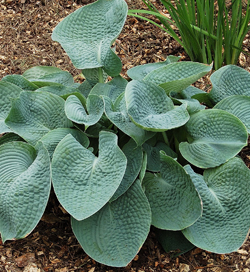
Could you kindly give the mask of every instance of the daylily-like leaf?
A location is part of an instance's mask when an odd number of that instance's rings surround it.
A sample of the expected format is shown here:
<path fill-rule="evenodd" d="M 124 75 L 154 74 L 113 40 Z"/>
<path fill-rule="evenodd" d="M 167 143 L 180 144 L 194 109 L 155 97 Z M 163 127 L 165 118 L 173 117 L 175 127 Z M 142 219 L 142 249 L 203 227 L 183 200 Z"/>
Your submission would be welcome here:
<path fill-rule="evenodd" d="M 214 109 L 219 109 L 224 110 L 231 113 L 240 119 L 246 127 L 249 135 L 250 133 L 250 96 L 233 95 L 225 98 L 215 105 Z"/>
<path fill-rule="evenodd" d="M 89 140 L 87 136 L 82 132 L 79 130 L 68 128 L 59 128 L 52 130 L 42 137 L 40 140 L 48 151 L 51 158 L 57 145 L 67 134 L 71 134 L 80 144 L 86 148 L 88 148 L 89 144 Z"/>
<path fill-rule="evenodd" d="M 244 242 L 248 233 L 250 224 L 250 197 L 250 172 L 244 163 L 240 158 L 233 158 L 226 163 L 216 168 L 205 170 L 203 176 L 194 173 L 190 166 L 185 168 L 192 178 L 193 182 L 201 197 L 203 204 L 203 214 L 193 225 L 183 231 L 183 233 L 188 240 L 196 246 L 205 250 L 221 254 L 229 253 L 237 250 Z"/>
<path fill-rule="evenodd" d="M 53 84 L 61 84 L 67 86 L 71 86 L 74 84 L 74 80 L 72 75 L 68 72 L 55 67 L 47 66 L 36 66 L 29 69 L 23 73 L 23 77 L 32 82 L 36 85 L 40 87 L 41 87 Z"/>
<path fill-rule="evenodd" d="M 143 129 L 151 131 L 164 131 L 178 127 L 184 125 L 189 119 L 189 115 L 186 109 L 185 105 L 175 107 L 172 101 L 166 94 L 164 90 L 160 87 L 151 82 L 134 80 L 129 82 L 126 88 L 125 97 L 128 113 L 132 120 L 135 124 Z"/>
<path fill-rule="evenodd" d="M 215 104 L 227 97 L 233 95 L 239 95 L 250 96 L 250 73 L 242 68 L 239 67 L 234 65 L 226 65 L 213 73 L 210 78 L 213 87 L 210 93 L 209 92 L 209 97 L 214 103 Z"/>
<path fill-rule="evenodd" d="M 151 217 L 150 208 L 146 197 L 143 192 L 139 181 L 137 180 L 129 189 L 128 191 L 116 200 L 110 203 L 108 203 L 99 211 L 90 217 L 82 221 L 77 221 L 73 217 L 71 221 L 73 232 L 86 253 L 97 261 L 106 265 L 118 267 L 125 267 L 135 256 L 145 241 L 150 229 Z"/>
<path fill-rule="evenodd" d="M 137 145 L 141 146 L 145 141 L 154 136 L 153 132 L 146 131 L 140 128 L 133 123 L 129 117 L 126 106 L 125 100 L 124 93 L 119 96 L 114 104 L 112 102 L 110 98 L 103 95 L 103 99 L 105 104 L 105 113 L 109 120 L 122 131 L 126 134 L 133 138 L 133 139 L 137 144 Z"/>
<path fill-rule="evenodd" d="M 49 132 L 50 130 L 61 127 L 69 127 L 73 126 L 72 122 L 68 120 L 64 112 L 64 106 L 65 102 L 62 98 L 53 94 L 45 92 L 41 92 L 23 91 L 18 98 L 13 101 L 11 110 L 8 116 L 5 121 L 8 126 L 17 134 L 33 145 L 35 145 L 39 139 Z"/>
<path fill-rule="evenodd" d="M 203 110 L 197 113 L 193 114 L 188 122 L 185 126 L 188 134 L 188 142 L 183 142 L 178 146 L 183 157 L 192 164 L 201 168 L 209 168 L 218 166 L 238 154 L 243 147 L 247 144 L 248 134 L 246 128 L 240 120 L 233 115 L 225 111 L 216 109 L 209 110 Z"/>
<path fill-rule="evenodd" d="M 15 85 L 6 81 L 0 81 L 0 98 L 1 96 L 0 105 L 0 134 L 7 132 L 11 132 L 12 130 L 5 124 L 5 120 L 9 113 L 11 108 L 12 100 L 19 96 L 19 95 L 22 91 L 22 89 Z"/>
<path fill-rule="evenodd" d="M 49 197 L 51 184 L 50 177 L 50 164 L 48 152 L 40 142 L 37 147 L 38 151 L 33 147 L 26 143 L 22 142 L 10 142 L 0 146 L 0 165 L 1 169 L 0 174 L 0 231 L 3 242 L 7 240 L 18 239 L 26 237 L 36 226 L 43 214 Z"/>
<path fill-rule="evenodd" d="M 180 59 L 180 57 L 172 56 L 168 56 L 166 60 L 162 62 L 150 63 L 136 66 L 128 70 L 127 73 L 130 78 L 134 80 L 143 80 L 145 76 L 154 70 L 165 66 L 171 63 L 176 62 Z"/>
<path fill-rule="evenodd" d="M 6 81 L 11 83 L 19 87 L 23 90 L 28 91 L 33 91 L 39 88 L 38 87 L 38 86 L 31 82 L 21 75 L 17 75 L 13 74 L 15 75 L 8 75 L 2 78 L 1 81 Z"/>
<path fill-rule="evenodd" d="M 100 0 L 82 7 L 68 16 L 61 22 L 57 25 L 53 32 L 52 39 L 59 42 L 69 56 L 76 68 L 81 69 L 86 69 L 102 67 L 106 73 L 107 73 L 111 76 L 119 75 L 122 66 L 119 58 L 110 48 L 113 41 L 117 38 L 121 31 L 125 22 L 128 8 L 126 2 L 123 0 Z M 96 31 L 89 31 L 94 29 Z"/>
<path fill-rule="evenodd" d="M 166 155 L 161 150 L 160 155 L 161 164 L 160 169 L 160 174 L 146 173 L 142 185 L 145 189 L 145 193 L 149 201 L 152 212 L 152 225 L 160 229 L 173 230 L 181 230 L 193 224 L 202 214 L 201 200 L 194 186 L 190 177 L 179 163 L 172 158 Z"/>
<path fill-rule="evenodd" d="M 207 74 L 212 69 L 212 65 L 203 64 L 194 62 L 186 62 L 182 61 L 184 62 L 179 62 L 171 63 L 163 67 L 154 70 L 147 75 L 143 80 L 154 83 L 160 86 L 168 93 L 172 91 L 178 92 L 183 90 L 203 76 Z"/>
<path fill-rule="evenodd" d="M 99 149 L 99 154 L 97 158 L 92 152 L 85 148 L 71 135 L 67 135 L 57 146 L 54 153 L 52 161 L 52 182 L 58 199 L 63 206 L 72 216 L 78 220 L 82 220 L 92 215 L 102 208 L 110 199 L 120 185 L 126 169 L 127 159 L 117 144 L 117 136 L 112 133 L 104 131 L 100 132 Z"/>
<path fill-rule="evenodd" d="M 65 103 L 65 112 L 67 117 L 72 121 L 79 124 L 83 124 L 87 127 L 86 128 L 97 123 L 100 119 L 101 118 L 104 111 L 104 104 L 102 98 L 96 95 L 89 95 L 86 101 L 87 114 L 86 111 L 80 100 L 74 95 L 70 95 L 67 99 Z"/>
<path fill-rule="evenodd" d="M 113 201 L 120 197 L 120 196 L 126 192 L 136 179 L 138 176 L 142 166 L 143 156 L 142 147 L 137 145 L 131 138 L 128 143 L 123 146 L 122 150 L 127 159 L 127 165 L 125 173 L 120 185 L 112 197 L 110 201 Z"/>

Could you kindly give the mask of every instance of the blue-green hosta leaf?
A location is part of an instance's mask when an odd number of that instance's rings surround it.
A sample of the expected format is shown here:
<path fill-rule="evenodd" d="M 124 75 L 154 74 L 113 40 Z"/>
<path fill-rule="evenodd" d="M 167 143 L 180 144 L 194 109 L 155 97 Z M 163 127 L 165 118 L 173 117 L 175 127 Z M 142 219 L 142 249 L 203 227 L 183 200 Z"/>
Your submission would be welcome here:
<path fill-rule="evenodd" d="M 71 14 L 58 24 L 54 30 L 52 35 L 52 39 L 59 42 L 69 56 L 72 61 L 74 66 L 79 69 L 86 69 L 102 67 L 105 72 L 111 76 L 118 76 L 122 67 L 119 57 L 110 49 L 112 42 L 117 38 L 121 31 L 125 22 L 128 8 L 126 2 L 123 0 L 99 0 L 94 3 L 84 6 Z"/>
<path fill-rule="evenodd" d="M 21 75 L 17 75 L 13 74 L 15 75 L 8 75 L 4 77 L 3 77 L 1 81 L 6 81 L 11 83 L 19 87 L 23 90 L 28 91 L 26 90 L 33 91 L 39 88 L 38 87 L 38 86 L 28 80 Z"/>
<path fill-rule="evenodd" d="M 154 232 L 156 235 L 157 240 L 159 241 L 163 248 L 166 252 L 175 251 L 174 257 L 175 256 L 177 256 L 181 254 L 185 253 L 194 248 L 194 245 L 189 242 L 185 237 L 181 231 L 172 231 L 157 229 L 155 227 Z"/>
<path fill-rule="evenodd" d="M 17 134 L 19 135 L 28 142 L 34 146 L 37 142 L 37 141 L 51 130 L 62 127 L 69 127 L 73 126 L 72 122 L 68 120 L 64 112 L 64 107 L 65 101 L 60 97 L 51 93 L 43 92 L 23 91 L 18 98 L 13 101 L 11 110 L 8 116 L 5 121 L 8 126 Z"/>
<path fill-rule="evenodd" d="M 114 104 L 112 102 L 110 98 L 103 95 L 103 99 L 105 104 L 105 113 L 109 120 L 122 131 L 126 134 L 130 136 L 137 144 L 137 145 L 141 146 L 145 141 L 154 136 L 154 132 L 146 131 L 140 128 L 133 123 L 130 118 L 127 111 L 125 100 L 124 93 L 119 96 Z"/>
<path fill-rule="evenodd" d="M 248 133 L 243 123 L 233 115 L 225 111 L 216 109 L 209 110 L 203 110 L 197 113 L 193 114 L 188 122 L 185 126 L 188 134 L 188 142 L 183 142 L 178 146 L 183 157 L 192 164 L 201 168 L 210 168 L 218 166 L 238 154 L 243 147 L 247 145 Z"/>
<path fill-rule="evenodd" d="M 145 177 L 142 184 L 145 189 L 145 193 L 149 201 L 152 212 L 152 225 L 160 229 L 173 230 L 181 230 L 193 224 L 202 214 L 201 200 L 190 177 L 179 163 L 172 158 L 166 155 L 161 150 L 160 157 L 161 162 L 160 169 L 161 170 L 159 174 L 146 173 Z"/>
<path fill-rule="evenodd" d="M 111 102 L 115 102 L 118 97 L 123 93 L 124 93 L 126 87 L 128 83 L 128 81 L 120 76 L 116 76 L 118 77 L 114 77 L 111 81 L 106 84 L 112 87 L 111 88 L 109 92 L 108 97 L 113 101 Z"/>
<path fill-rule="evenodd" d="M 104 104 L 102 98 L 96 95 L 89 95 L 86 101 L 86 106 L 88 113 L 86 113 L 86 111 L 80 100 L 74 95 L 70 95 L 67 99 L 65 103 L 65 112 L 67 117 L 72 121 L 79 124 L 83 124 L 87 127 L 88 127 L 97 123 L 100 119 L 101 118 L 104 111 Z"/>
<path fill-rule="evenodd" d="M 151 218 L 150 208 L 146 197 L 143 192 L 139 181 L 137 180 L 129 189 L 129 190 L 115 201 L 108 203 L 99 211 L 92 216 L 82 221 L 78 221 L 72 218 L 71 222 L 73 231 L 76 237 L 84 250 L 90 257 L 103 264 L 118 267 L 125 267 L 135 256 L 145 241 L 150 230 Z"/>
<path fill-rule="evenodd" d="M 147 170 L 153 172 L 159 172 L 160 170 L 160 152 L 161 150 L 165 152 L 166 154 L 167 155 L 173 158 L 177 158 L 177 155 L 169 146 L 162 142 L 156 142 L 158 143 L 154 146 L 152 146 L 146 142 L 146 143 L 143 144 L 143 149 L 146 151 L 147 155 Z"/>
<path fill-rule="evenodd" d="M 24 141 L 20 136 L 14 133 L 10 133 L 12 132 L 8 133 L 7 133 L 0 137 L 0 145 L 4 144 L 8 142 L 19 141 Z"/>
<path fill-rule="evenodd" d="M 250 96 L 233 95 L 225 98 L 215 105 L 214 109 L 219 109 L 224 110 L 231 113 L 240 119 L 246 127 L 249 135 L 250 133 Z"/>
<path fill-rule="evenodd" d="M 70 96 L 68 95 L 74 94 L 79 91 L 77 90 L 79 89 L 75 89 L 77 88 L 61 85 L 53 85 L 51 86 L 47 86 L 39 88 L 38 91 L 48 92 L 62 97 L 65 98 L 65 96 Z"/>
<path fill-rule="evenodd" d="M 219 69 L 211 75 L 210 79 L 213 86 L 212 90 L 209 94 L 210 99 L 216 104 L 217 103 L 223 99 L 229 96 L 234 95 L 241 95 L 250 96 L 250 73 L 245 70 L 244 69 L 237 66 L 232 65 L 228 65 Z"/>
<path fill-rule="evenodd" d="M 78 220 L 82 220 L 92 215 L 102 208 L 110 199 L 120 185 L 126 169 L 127 159 L 117 144 L 117 136 L 112 133 L 104 131 L 100 132 L 99 149 L 99 156 L 97 157 L 90 151 L 82 146 L 73 136 L 67 135 L 57 146 L 54 153 L 52 161 L 52 182 L 58 199 L 63 206 L 72 216 Z"/>
<path fill-rule="evenodd" d="M 84 69 L 82 70 L 82 74 L 83 74 L 86 80 L 87 81 L 92 85 L 93 85 L 97 84 L 101 79 L 104 83 L 107 79 L 108 75 L 101 69 L 97 68 L 92 68 L 94 69 Z"/>
<path fill-rule="evenodd" d="M 223 165 L 216 168 L 205 170 L 203 176 L 194 173 L 190 166 L 185 167 L 192 179 L 194 184 L 200 195 L 203 203 L 203 214 L 193 225 L 183 231 L 183 233 L 188 240 L 196 246 L 208 251 L 222 254 L 229 253 L 238 249 L 244 242 L 248 233 L 250 222 L 250 197 L 250 172 L 243 162 L 240 158 L 233 158 Z"/>
<path fill-rule="evenodd" d="M 134 123 L 141 128 L 146 130 L 153 131 L 164 131 L 178 127 L 184 125 L 189 119 L 189 115 L 186 109 L 185 105 L 175 107 L 173 103 L 162 88 L 150 82 L 133 80 L 134 81 L 129 82 L 126 88 L 125 93 L 125 97 L 128 113 Z"/>
<path fill-rule="evenodd" d="M 22 89 L 15 85 L 11 83 L 4 81 L 0 81 L 0 134 L 7 132 L 11 132 L 12 130 L 5 124 L 5 120 L 9 113 L 11 108 L 12 100 L 19 96 L 19 95 L 22 91 Z"/>
<path fill-rule="evenodd" d="M 74 84 L 74 80 L 72 75 L 68 72 L 55 67 L 47 66 L 36 66 L 29 69 L 23 73 L 23 77 L 32 82 L 36 85 L 40 87 L 41 87 L 53 84 L 61 84 L 67 86 L 71 86 Z"/>
<path fill-rule="evenodd" d="M 143 80 L 145 76 L 154 70 L 165 66 L 171 63 L 176 62 L 180 59 L 180 57 L 170 56 L 168 56 L 166 60 L 162 62 L 152 63 L 141 65 L 134 67 L 128 70 L 127 73 L 130 78 L 134 80 Z"/>
<path fill-rule="evenodd" d="M 206 94 L 206 92 L 193 86 L 188 86 L 188 87 L 180 92 L 180 96 L 181 95 L 183 99 L 193 98 L 194 95 L 201 94 Z"/>
<path fill-rule="evenodd" d="M 190 85 L 197 81 L 197 80 L 211 71 L 213 65 L 209 65 L 193 62 L 189 62 L 191 61 L 186 62 L 182 61 L 184 62 L 179 62 L 171 63 L 165 66 L 152 71 L 143 80 L 154 83 L 160 86 L 168 93 L 171 91 L 179 92 L 185 89 Z"/>
<path fill-rule="evenodd" d="M 125 155 L 127 159 L 127 165 L 125 173 L 120 185 L 115 193 L 112 197 L 110 201 L 114 201 L 115 200 L 127 191 L 130 186 L 131 186 L 138 176 L 142 166 L 143 156 L 142 147 L 137 145 L 131 138 L 128 143 L 123 146 L 122 150 Z"/>
<path fill-rule="evenodd" d="M 35 227 L 42 216 L 48 201 L 51 186 L 50 173 L 50 164 L 48 152 L 41 143 L 37 144 L 38 151 L 36 152 L 35 148 L 24 142 L 10 142 L 0 146 L 0 221 L 0 231 L 3 242 L 7 240 L 23 238 L 29 234 Z"/>
<path fill-rule="evenodd" d="M 58 128 L 53 130 L 52 130 L 42 137 L 40 140 L 48 151 L 51 158 L 57 145 L 67 134 L 71 134 L 80 144 L 86 148 L 88 148 L 89 144 L 89 140 L 87 136 L 82 132 L 79 130 L 74 129 L 70 128 Z"/>

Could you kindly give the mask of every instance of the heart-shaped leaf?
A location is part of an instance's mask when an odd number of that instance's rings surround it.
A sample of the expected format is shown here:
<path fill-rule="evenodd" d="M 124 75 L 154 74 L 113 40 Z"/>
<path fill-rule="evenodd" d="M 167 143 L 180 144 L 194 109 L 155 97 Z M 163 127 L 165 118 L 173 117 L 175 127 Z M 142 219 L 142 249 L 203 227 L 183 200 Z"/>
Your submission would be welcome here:
<path fill-rule="evenodd" d="M 128 113 L 134 123 L 138 126 L 146 130 L 153 131 L 164 131 L 178 127 L 184 125 L 189 119 L 189 115 L 186 109 L 185 105 L 175 107 L 173 103 L 162 88 L 150 82 L 133 80 L 134 81 L 129 82 L 126 88 L 125 93 L 125 97 Z"/>
<path fill-rule="evenodd" d="M 15 85 L 6 81 L 0 81 L 0 98 L 1 96 L 0 105 L 0 134 L 7 132 L 11 132 L 12 130 L 5 124 L 5 120 L 9 113 L 11 108 L 12 100 L 19 96 L 19 95 L 22 91 L 22 89 Z"/>
<path fill-rule="evenodd" d="M 224 110 L 231 113 L 240 119 L 246 127 L 249 135 L 250 133 L 250 96 L 233 95 L 225 98 L 215 105 L 214 109 L 219 109 Z"/>
<path fill-rule="evenodd" d="M 127 73 L 130 78 L 134 80 L 143 80 L 145 76 L 154 70 L 165 66 L 171 63 L 176 62 L 180 59 L 180 57 L 172 56 L 168 56 L 166 60 L 163 62 L 150 63 L 142 65 L 136 66 L 128 70 Z"/>
<path fill-rule="evenodd" d="M 120 267 L 125 267 L 135 256 L 145 241 L 150 229 L 151 217 L 150 208 L 146 197 L 143 192 L 139 181 L 137 180 L 129 189 L 128 191 L 116 200 L 110 203 L 108 203 L 99 211 L 90 217 L 82 221 L 78 221 L 72 218 L 71 222 L 73 231 L 76 237 L 86 253 L 100 263 L 111 266 Z"/>
<path fill-rule="evenodd" d="M 145 189 L 145 193 L 149 201 L 152 212 L 152 225 L 160 229 L 173 230 L 181 230 L 193 224 L 202 214 L 201 200 L 194 186 L 190 177 L 179 163 L 172 158 L 166 155 L 161 150 L 160 155 L 161 164 L 160 169 L 160 174 L 146 173 L 145 177 L 142 184 Z"/>
<path fill-rule="evenodd" d="M 33 83 L 29 81 L 21 75 L 17 75 L 13 74 L 15 75 L 8 75 L 4 77 L 3 77 L 1 81 L 6 81 L 11 83 L 19 87 L 23 90 L 28 91 L 33 91 L 39 88 L 38 87 L 38 86 Z"/>
<path fill-rule="evenodd" d="M 193 225 L 183 231 L 183 233 L 188 240 L 196 246 L 205 250 L 221 254 L 229 253 L 238 249 L 244 242 L 248 233 L 250 224 L 250 197 L 250 172 L 243 162 L 240 158 L 233 158 L 226 163 L 216 168 L 205 170 L 203 176 L 194 173 L 190 166 L 185 168 L 192 178 L 193 182 L 201 197 L 203 204 L 203 214 Z"/>
<path fill-rule="evenodd" d="M 185 89 L 190 85 L 197 81 L 197 80 L 211 71 L 213 65 L 209 65 L 193 62 L 181 62 L 177 62 L 171 63 L 163 67 L 154 70 L 147 75 L 143 80 L 154 83 L 160 86 L 168 93 L 172 91 L 178 92 Z"/>
<path fill-rule="evenodd" d="M 38 151 L 33 147 L 26 143 L 22 142 L 10 142 L 0 146 L 0 221 L 0 231 L 3 242 L 7 240 L 24 238 L 26 236 L 34 229 L 42 216 L 46 206 L 49 197 L 51 184 L 50 177 L 50 162 L 48 153 L 41 143 L 37 144 Z"/>
<path fill-rule="evenodd" d="M 154 136 L 153 132 L 146 131 L 140 128 L 133 123 L 129 117 L 126 106 L 124 93 L 119 96 L 114 104 L 112 102 L 110 98 L 103 95 L 103 99 L 105 104 L 105 113 L 109 120 L 122 131 L 126 134 L 133 138 L 133 139 L 137 144 L 137 145 L 141 146 L 145 141 Z"/>
<path fill-rule="evenodd" d="M 121 31 L 125 22 L 128 8 L 126 2 L 123 0 L 99 0 L 94 3 L 84 6 L 68 16 L 61 22 L 57 25 L 53 32 L 52 39 L 59 42 L 67 53 L 76 68 L 81 69 L 86 69 L 102 67 L 110 76 L 114 76 L 119 75 L 122 66 L 119 58 L 110 48 L 113 41 L 117 38 Z M 93 32 L 89 31 L 92 29 L 96 30 Z"/>
<path fill-rule="evenodd" d="M 218 166 L 238 154 L 243 147 L 247 144 L 248 134 L 246 128 L 240 120 L 233 115 L 225 111 L 216 109 L 209 110 L 203 110 L 197 113 L 193 114 L 188 122 L 185 126 L 188 134 L 188 142 L 183 142 L 178 146 L 183 157 L 192 164 L 201 168 L 210 168 Z"/>
<path fill-rule="evenodd" d="M 51 94 L 52 93 L 41 92 L 23 91 L 18 98 L 13 101 L 11 110 L 8 116 L 5 121 L 8 126 L 17 134 L 19 135 L 32 145 L 35 145 L 39 139 L 49 132 L 50 130 L 61 127 L 69 127 L 73 126 L 72 122 L 68 120 L 64 112 L 64 106 L 65 102 L 61 97 Z"/>
<path fill-rule="evenodd" d="M 86 128 L 97 123 L 100 119 L 101 118 L 104 111 L 104 104 L 102 98 L 96 95 L 89 95 L 86 101 L 86 103 L 87 113 L 86 111 L 80 100 L 74 95 L 70 95 L 67 99 L 65 103 L 65 112 L 67 117 L 72 121 L 79 124 L 83 124 L 87 127 Z"/>
<path fill-rule="evenodd" d="M 209 97 L 214 103 L 215 104 L 227 97 L 233 95 L 241 95 L 250 96 L 250 73 L 244 69 L 234 65 L 228 65 L 219 69 L 212 74 L 210 78 L 213 87 L 210 93 L 209 92 Z"/>
<path fill-rule="evenodd" d="M 67 86 L 71 86 L 74 84 L 74 80 L 72 75 L 68 72 L 55 67 L 47 66 L 36 66 L 27 70 L 23 73 L 23 77 L 32 82 L 36 85 L 40 87 L 51 85 L 50 83 L 55 84 L 61 84 Z"/>
<path fill-rule="evenodd" d="M 52 182 L 58 199 L 63 206 L 72 216 L 78 220 L 82 220 L 92 215 L 102 208 L 110 199 L 117 189 L 121 182 L 126 169 L 127 159 L 117 144 L 117 136 L 112 133 L 103 131 L 100 132 L 99 149 L 99 156 L 97 157 L 89 150 L 85 148 L 71 135 L 67 135 L 57 146 L 54 153 L 52 161 Z"/>

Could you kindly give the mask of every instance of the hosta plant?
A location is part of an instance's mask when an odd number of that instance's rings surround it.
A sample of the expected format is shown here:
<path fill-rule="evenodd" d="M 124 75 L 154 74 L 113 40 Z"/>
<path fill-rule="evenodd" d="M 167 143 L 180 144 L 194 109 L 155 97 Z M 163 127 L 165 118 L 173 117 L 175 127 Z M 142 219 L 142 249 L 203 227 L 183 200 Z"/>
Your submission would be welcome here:
<path fill-rule="evenodd" d="M 70 215 L 73 232 L 86 253 L 100 263 L 120 267 L 125 266 L 134 258 L 146 239 L 152 225 L 159 240 L 166 250 L 180 249 L 184 251 L 194 246 L 217 253 L 228 253 L 236 250 L 243 244 L 250 226 L 250 172 L 238 154 L 247 143 L 250 126 L 250 73 L 236 66 L 225 66 L 211 75 L 212 91 L 207 93 L 190 85 L 212 70 L 210 65 L 192 62 L 178 62 L 178 57 L 170 56 L 163 62 L 134 67 L 128 71 L 130 82 L 120 76 L 122 66 L 120 60 L 111 46 L 121 31 L 127 16 L 127 6 L 124 0 L 100 0 L 77 10 L 59 23 L 53 32 L 52 39 L 60 43 L 76 67 L 82 70 L 85 80 L 82 84 L 75 83 L 71 74 L 54 67 L 33 67 L 21 75 L 8 75 L 0 81 L 0 174 L 0 233 L 3 241 L 24 238 L 35 228 L 45 210 L 52 187 L 61 205 Z"/>

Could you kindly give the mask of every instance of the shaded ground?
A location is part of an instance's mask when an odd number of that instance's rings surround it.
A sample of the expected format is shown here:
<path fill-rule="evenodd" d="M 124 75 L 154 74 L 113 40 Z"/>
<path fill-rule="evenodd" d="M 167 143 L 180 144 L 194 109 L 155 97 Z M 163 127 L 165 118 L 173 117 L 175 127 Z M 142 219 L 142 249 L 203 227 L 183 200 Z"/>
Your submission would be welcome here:
<path fill-rule="evenodd" d="M 197 248 L 177 258 L 171 258 L 171 254 L 166 254 L 154 237 L 155 233 L 151 232 L 146 242 L 137 256 L 126 268 L 112 268 L 98 264 L 85 254 L 72 233 L 68 216 L 57 202 L 56 198 L 52 196 L 42 220 L 31 234 L 26 239 L 15 241 L 8 241 L 4 245 L 0 244 L 0 271 L 55 271 L 59 272 L 74 271 L 107 271 L 111 272 L 126 271 L 150 272 L 159 271 L 176 271 L 185 272 L 192 271 L 203 272 L 250 271 L 250 238 L 246 242 L 238 252 L 225 255 L 219 255 L 210 253 Z M 20 74 L 30 67 L 37 65 L 52 65 L 71 72 L 75 76 L 76 80 L 80 80 L 79 71 L 74 68 L 66 54 L 57 43 L 51 40 L 51 34 L 53 29 L 60 20 L 82 5 L 93 1 L 85 0 L 79 1 L 53 0 L 49 1 L 21 0 L 16 1 L 8 0 L 0 0 L 0 79 L 7 74 Z M 129 17 L 123 31 L 116 41 L 116 50 L 123 63 L 123 74 L 126 78 L 127 69 L 139 64 L 164 60 L 167 55 L 176 55 L 188 60 L 183 50 L 174 40 L 154 26 L 143 21 L 139 21 L 133 17 Z M 250 56 L 242 54 L 239 65 L 250 71 Z M 250 148 L 246 147 L 240 154 L 250 169 Z M 131 9 L 143 7 L 141 0 L 126 0 Z M 202 88 L 209 88 L 209 78 L 202 78 L 195 86 Z M 249 34 L 244 43 L 244 51 L 250 51 Z"/>

